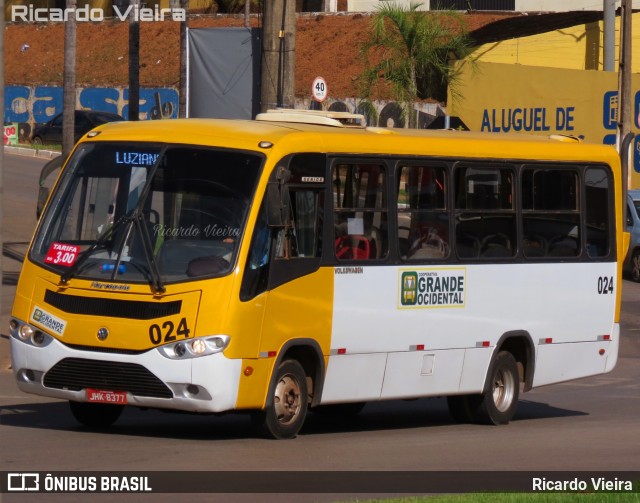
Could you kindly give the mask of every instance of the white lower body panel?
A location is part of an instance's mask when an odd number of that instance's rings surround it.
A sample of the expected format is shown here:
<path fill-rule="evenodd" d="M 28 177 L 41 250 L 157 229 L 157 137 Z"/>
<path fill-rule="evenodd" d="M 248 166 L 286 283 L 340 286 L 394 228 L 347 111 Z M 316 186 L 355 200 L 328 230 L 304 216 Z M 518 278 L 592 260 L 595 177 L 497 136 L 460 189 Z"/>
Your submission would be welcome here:
<path fill-rule="evenodd" d="M 222 412 L 234 409 L 236 405 L 242 361 L 228 359 L 221 353 L 197 358 L 181 360 L 168 359 L 154 349 L 135 355 L 95 352 L 72 349 L 55 340 L 45 347 L 36 347 L 11 337 L 11 352 L 13 371 L 19 388 L 24 392 L 44 396 L 82 402 L 87 401 L 85 389 L 76 390 L 45 387 L 43 381 L 45 374 L 59 362 L 65 358 L 75 358 L 94 361 L 137 364 L 142 366 L 155 376 L 171 390 L 173 396 L 170 398 L 144 397 L 127 392 L 127 405 L 143 407 L 173 409 L 194 412 Z"/>

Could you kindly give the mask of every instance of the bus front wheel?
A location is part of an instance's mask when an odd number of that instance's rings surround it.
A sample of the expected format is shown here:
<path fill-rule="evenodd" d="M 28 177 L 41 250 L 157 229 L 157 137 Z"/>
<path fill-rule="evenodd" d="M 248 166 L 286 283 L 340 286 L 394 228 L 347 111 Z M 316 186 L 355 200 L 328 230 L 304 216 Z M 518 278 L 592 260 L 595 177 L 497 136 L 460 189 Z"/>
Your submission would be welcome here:
<path fill-rule="evenodd" d="M 279 439 L 285 439 L 294 438 L 302 427 L 306 416 L 308 405 L 308 396 L 306 375 L 300 363 L 294 360 L 285 360 L 278 368 L 275 374 L 273 383 L 269 390 L 271 394 L 269 404 L 264 410 L 254 415 L 254 420 L 262 433 L 270 438 Z"/>
<path fill-rule="evenodd" d="M 85 426 L 93 428 L 106 428 L 112 425 L 120 416 L 124 408 L 122 405 L 117 405 L 93 403 L 89 403 L 70 401 L 69 403 L 72 415 L 80 423 Z"/>

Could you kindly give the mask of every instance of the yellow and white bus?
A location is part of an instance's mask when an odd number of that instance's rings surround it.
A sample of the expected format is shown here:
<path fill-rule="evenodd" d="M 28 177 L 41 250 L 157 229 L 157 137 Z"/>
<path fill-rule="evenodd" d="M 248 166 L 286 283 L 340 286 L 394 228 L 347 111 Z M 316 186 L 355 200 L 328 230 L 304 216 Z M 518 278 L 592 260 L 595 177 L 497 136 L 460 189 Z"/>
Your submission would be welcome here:
<path fill-rule="evenodd" d="M 22 391 L 69 401 L 74 417 L 82 424 L 104 428 L 116 421 L 124 406 L 170 409 L 200 413 L 250 411 L 267 436 L 287 439 L 299 433 L 309 409 L 356 413 L 368 401 L 446 396 L 454 420 L 506 424 L 514 415 L 521 390 L 612 371 L 618 355 L 621 267 L 624 251 L 621 162 L 613 147 L 586 144 L 571 139 L 364 127 L 360 115 L 282 111 L 263 113 L 255 121 L 181 120 L 106 124 L 84 136 L 63 168 L 35 232 L 19 279 L 11 321 L 11 351 L 14 375 Z"/>

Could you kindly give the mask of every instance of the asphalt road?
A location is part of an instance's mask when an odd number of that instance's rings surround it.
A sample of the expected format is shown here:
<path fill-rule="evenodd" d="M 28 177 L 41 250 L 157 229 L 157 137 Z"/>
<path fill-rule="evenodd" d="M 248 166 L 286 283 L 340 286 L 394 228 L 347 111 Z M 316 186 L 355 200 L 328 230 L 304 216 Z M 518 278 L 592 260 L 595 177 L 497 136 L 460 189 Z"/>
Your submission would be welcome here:
<path fill-rule="evenodd" d="M 344 473 L 350 471 L 455 471 L 483 471 L 497 477 L 507 471 L 596 471 L 640 471 L 640 284 L 623 281 L 623 332 L 619 362 L 611 374 L 540 388 L 522 395 L 515 419 L 507 426 L 496 427 L 455 424 L 449 417 L 444 399 L 430 399 L 369 404 L 359 416 L 350 420 L 329 419 L 311 415 L 298 438 L 288 441 L 270 441 L 253 437 L 248 418 L 240 415 L 196 416 L 129 409 L 107 433 L 83 430 L 75 423 L 65 402 L 21 393 L 14 384 L 8 361 L 7 326 L 19 263 L 16 259 L 23 250 L 35 223 L 35 206 L 38 172 L 45 161 L 5 155 L 2 234 L 4 243 L 0 359 L 0 471 L 20 472 L 47 471 L 97 471 L 104 473 L 119 471 L 209 472 L 193 476 L 206 477 L 221 471 L 241 472 L 269 471 L 283 494 L 136 495 L 127 501 L 345 501 L 355 496 L 350 494 L 290 494 L 291 487 L 299 487 L 300 471 Z M 42 501 L 86 501 L 87 496 L 68 495 L 39 495 Z M 126 497 L 106 494 L 91 496 L 91 501 L 115 501 Z M 29 495 L 5 494 L 2 501 L 31 501 Z M 397 486 L 391 484 L 388 492 L 403 492 L 400 480 Z"/>

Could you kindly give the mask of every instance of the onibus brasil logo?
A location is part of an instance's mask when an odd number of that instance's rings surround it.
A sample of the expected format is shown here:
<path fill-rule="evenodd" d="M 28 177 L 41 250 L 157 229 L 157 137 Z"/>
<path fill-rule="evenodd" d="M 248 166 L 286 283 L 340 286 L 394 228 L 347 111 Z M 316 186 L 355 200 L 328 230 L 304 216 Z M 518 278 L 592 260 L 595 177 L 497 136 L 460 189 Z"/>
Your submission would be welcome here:
<path fill-rule="evenodd" d="M 466 271 L 463 267 L 452 269 L 427 269 L 405 270 L 400 272 L 399 308 L 405 308 L 409 307 L 424 308 L 449 307 L 464 307 L 465 303 Z"/>

